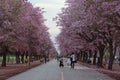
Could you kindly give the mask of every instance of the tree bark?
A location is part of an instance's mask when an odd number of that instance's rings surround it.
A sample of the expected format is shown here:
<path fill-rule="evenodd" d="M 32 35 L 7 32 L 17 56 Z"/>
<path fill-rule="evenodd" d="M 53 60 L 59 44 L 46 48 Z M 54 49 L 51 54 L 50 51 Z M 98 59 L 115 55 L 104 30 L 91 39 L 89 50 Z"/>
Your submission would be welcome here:
<path fill-rule="evenodd" d="M 112 70 L 112 68 L 114 60 L 114 56 L 115 56 L 113 52 L 113 45 L 111 43 L 109 46 L 109 51 L 110 55 L 108 67 L 109 70 Z"/>
<path fill-rule="evenodd" d="M 26 52 L 25 54 L 25 62 L 27 65 L 28 61 L 28 56 Z"/>
<path fill-rule="evenodd" d="M 118 57 L 119 63 L 119 67 L 120 65 L 120 51 L 119 54 L 119 59 Z"/>
<path fill-rule="evenodd" d="M 80 60 L 81 61 L 83 61 L 83 55 L 81 51 Z"/>
<path fill-rule="evenodd" d="M 31 54 L 29 52 L 29 58 L 28 63 L 30 68 L 31 62 Z"/>
<path fill-rule="evenodd" d="M 24 63 L 24 54 L 21 54 L 21 62 Z"/>
<path fill-rule="evenodd" d="M 4 50 L 3 54 L 2 52 L 3 58 L 1 66 L 3 67 L 6 67 L 6 58 L 8 50 L 8 47 L 7 46 L 3 46 L 3 52 Z"/>
<path fill-rule="evenodd" d="M 83 53 L 83 62 L 85 62 L 85 53 Z"/>
<path fill-rule="evenodd" d="M 88 53 L 85 53 L 85 62 L 87 62 L 89 55 L 88 57 Z"/>
<path fill-rule="evenodd" d="M 99 68 L 100 67 L 103 67 L 103 62 L 104 50 L 105 46 L 101 46 L 98 48 L 99 52 L 98 63 Z"/>
<path fill-rule="evenodd" d="M 93 51 L 89 50 L 89 60 L 92 56 L 92 52 Z"/>
<path fill-rule="evenodd" d="M 16 64 L 19 64 L 20 63 L 20 59 L 18 51 L 16 54 Z"/>
<path fill-rule="evenodd" d="M 10 54 L 8 54 L 7 57 L 7 62 L 10 62 Z"/>
<path fill-rule="evenodd" d="M 93 65 L 96 65 L 96 63 L 97 51 L 95 51 L 93 58 Z"/>
<path fill-rule="evenodd" d="M 6 67 L 6 55 L 7 55 L 5 51 L 3 54 L 2 66 L 1 64 L 2 67 Z"/>

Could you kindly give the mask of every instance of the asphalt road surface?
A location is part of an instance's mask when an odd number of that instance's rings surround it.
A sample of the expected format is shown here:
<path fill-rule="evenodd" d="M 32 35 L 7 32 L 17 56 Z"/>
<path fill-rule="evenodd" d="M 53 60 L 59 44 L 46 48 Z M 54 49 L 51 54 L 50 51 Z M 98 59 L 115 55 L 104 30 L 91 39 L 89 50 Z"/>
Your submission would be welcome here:
<path fill-rule="evenodd" d="M 115 80 L 105 75 L 95 71 L 96 70 L 91 69 L 81 65 L 76 64 L 75 69 L 70 68 L 70 66 L 68 66 L 65 64 L 66 65 L 62 68 L 59 67 L 59 63 L 55 60 L 53 60 L 45 64 L 39 66 L 35 68 L 29 70 L 18 75 L 12 77 L 6 80 Z"/>

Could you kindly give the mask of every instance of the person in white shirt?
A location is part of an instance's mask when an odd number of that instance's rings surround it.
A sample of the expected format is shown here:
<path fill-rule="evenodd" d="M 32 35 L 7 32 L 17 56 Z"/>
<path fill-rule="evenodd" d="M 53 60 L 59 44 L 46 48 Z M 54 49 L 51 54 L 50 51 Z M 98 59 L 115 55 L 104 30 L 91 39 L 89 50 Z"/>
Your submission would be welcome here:
<path fill-rule="evenodd" d="M 73 52 L 70 57 L 71 64 L 71 68 L 73 68 L 74 70 L 75 60 L 75 54 Z"/>

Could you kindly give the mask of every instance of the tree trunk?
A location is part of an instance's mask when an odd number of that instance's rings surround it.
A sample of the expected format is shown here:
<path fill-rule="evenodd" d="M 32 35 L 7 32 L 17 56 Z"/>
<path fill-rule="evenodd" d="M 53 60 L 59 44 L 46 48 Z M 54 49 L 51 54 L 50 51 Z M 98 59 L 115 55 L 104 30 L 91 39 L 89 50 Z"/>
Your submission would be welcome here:
<path fill-rule="evenodd" d="M 100 56 L 98 58 L 98 65 L 99 67 L 103 67 L 103 60 L 104 52 L 104 48 L 99 48 L 99 54 Z"/>
<path fill-rule="evenodd" d="M 109 46 L 109 51 L 110 55 L 108 67 L 109 70 L 112 70 L 112 66 L 114 61 L 114 56 L 113 49 L 113 45 L 111 43 Z"/>
<path fill-rule="evenodd" d="M 24 63 L 24 54 L 21 54 L 21 62 Z"/>
<path fill-rule="evenodd" d="M 119 67 L 120 65 L 120 53 L 119 51 L 119 57 L 118 59 L 119 63 Z"/>
<path fill-rule="evenodd" d="M 28 59 L 29 66 L 30 68 L 30 66 L 31 62 L 30 64 L 31 60 L 31 54 L 29 54 L 29 61 Z"/>
<path fill-rule="evenodd" d="M 83 61 L 83 53 L 81 51 L 81 61 Z"/>
<path fill-rule="evenodd" d="M 89 61 L 88 60 L 88 53 L 85 53 L 85 62 Z"/>
<path fill-rule="evenodd" d="M 19 64 L 20 62 L 20 60 L 19 53 L 16 53 L 16 64 Z"/>
<path fill-rule="evenodd" d="M 83 62 L 85 62 L 85 53 L 83 53 Z"/>
<path fill-rule="evenodd" d="M 41 55 L 39 55 L 39 59 L 41 63 Z"/>
<path fill-rule="evenodd" d="M 10 54 L 8 54 L 7 57 L 7 62 L 10 62 Z"/>
<path fill-rule="evenodd" d="M 6 58 L 8 50 L 8 47 L 7 46 L 3 46 L 3 48 L 2 48 L 4 52 L 2 53 L 3 57 L 2 64 L 1 65 L 2 67 L 6 67 Z"/>
<path fill-rule="evenodd" d="M 92 56 L 92 52 L 93 51 L 89 50 L 89 60 Z"/>
<path fill-rule="evenodd" d="M 102 54 L 100 54 L 100 59 L 99 57 L 100 61 L 99 66 L 102 67 L 103 67 L 103 57 L 104 53 Z"/>
<path fill-rule="evenodd" d="M 96 63 L 97 51 L 95 51 L 93 58 L 93 65 L 96 65 Z"/>
<path fill-rule="evenodd" d="M 6 55 L 7 55 L 5 51 L 3 54 L 2 66 L 1 64 L 2 67 L 6 67 Z"/>
<path fill-rule="evenodd" d="M 25 57 L 25 62 L 27 65 L 28 61 L 28 56 L 26 52 Z"/>
<path fill-rule="evenodd" d="M 105 46 L 103 43 L 102 45 L 100 41 L 99 44 L 99 46 L 97 46 L 99 53 L 98 61 L 97 64 L 99 67 L 103 67 L 103 59 Z"/>
<path fill-rule="evenodd" d="M 77 59 L 79 62 L 80 58 L 80 53 L 77 53 Z"/>

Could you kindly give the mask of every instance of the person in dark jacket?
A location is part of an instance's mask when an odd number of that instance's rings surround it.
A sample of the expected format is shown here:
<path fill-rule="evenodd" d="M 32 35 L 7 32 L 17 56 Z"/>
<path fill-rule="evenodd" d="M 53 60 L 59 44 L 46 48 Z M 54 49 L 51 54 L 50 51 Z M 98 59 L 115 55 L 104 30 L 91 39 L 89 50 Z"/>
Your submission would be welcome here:
<path fill-rule="evenodd" d="M 59 60 L 59 65 L 60 67 L 64 67 L 63 58 L 62 56 Z"/>

